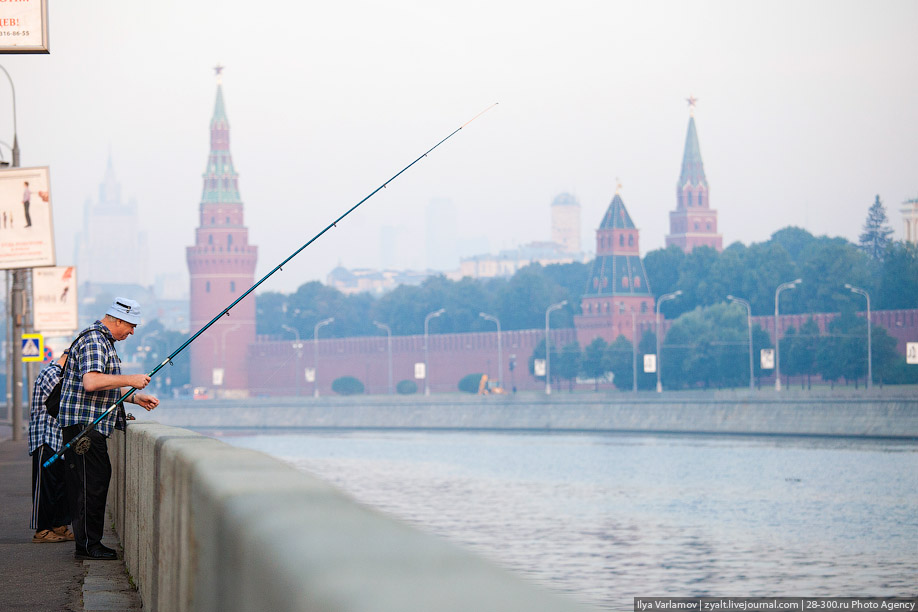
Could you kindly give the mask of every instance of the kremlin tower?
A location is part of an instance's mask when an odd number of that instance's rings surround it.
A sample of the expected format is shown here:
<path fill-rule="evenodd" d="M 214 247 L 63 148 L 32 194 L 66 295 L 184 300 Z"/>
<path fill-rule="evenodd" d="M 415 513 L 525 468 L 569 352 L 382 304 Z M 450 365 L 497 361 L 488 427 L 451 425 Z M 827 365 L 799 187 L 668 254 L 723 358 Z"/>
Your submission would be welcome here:
<path fill-rule="evenodd" d="M 258 248 L 248 244 L 248 232 L 243 219 L 243 207 L 238 188 L 238 175 L 233 166 L 229 142 L 229 125 L 225 111 L 220 73 L 223 69 L 218 65 L 216 102 L 210 126 L 210 151 L 203 179 L 203 193 L 200 205 L 199 225 L 196 229 L 194 246 L 187 247 L 186 255 L 190 276 L 190 326 L 193 331 L 200 329 L 253 285 Z M 189 346 L 191 363 L 191 383 L 193 387 L 207 387 L 215 389 L 219 397 L 247 396 L 249 386 L 246 359 L 248 348 L 255 340 L 255 301 L 252 295 L 237 305 Z"/>
<path fill-rule="evenodd" d="M 574 318 L 578 341 L 583 348 L 597 337 L 601 337 L 610 344 L 620 335 L 635 343 L 633 332 L 640 330 L 641 324 L 654 320 L 654 300 L 639 252 L 639 231 L 635 226 L 620 195 L 617 191 L 604 216 L 596 235 L 596 256 L 581 303 L 582 313 Z"/>
<path fill-rule="evenodd" d="M 690 109 L 690 117 L 686 139 L 680 178 L 677 184 L 677 207 L 675 211 L 670 212 L 670 234 L 665 237 L 665 246 L 676 245 L 685 252 L 689 252 L 698 246 L 710 246 L 718 251 L 722 251 L 722 236 L 717 233 L 717 211 L 709 207 L 709 187 L 705 176 L 694 118 L 694 107 L 697 101 L 693 96 L 687 99 Z"/>

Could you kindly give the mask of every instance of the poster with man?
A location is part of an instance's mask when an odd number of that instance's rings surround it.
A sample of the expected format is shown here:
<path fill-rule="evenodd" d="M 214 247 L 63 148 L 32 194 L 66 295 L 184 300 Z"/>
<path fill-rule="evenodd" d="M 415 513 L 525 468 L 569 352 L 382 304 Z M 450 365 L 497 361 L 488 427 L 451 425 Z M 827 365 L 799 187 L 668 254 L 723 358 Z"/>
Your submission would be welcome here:
<path fill-rule="evenodd" d="M 55 267 L 36 268 L 32 270 L 33 310 L 34 328 L 47 336 L 71 334 L 78 329 L 77 279 L 75 266 Z"/>
<path fill-rule="evenodd" d="M 50 195 L 50 175 L 48 167 L 0 169 L 0 269 L 11 269 L 53 266 L 55 262 L 52 209 Z"/>

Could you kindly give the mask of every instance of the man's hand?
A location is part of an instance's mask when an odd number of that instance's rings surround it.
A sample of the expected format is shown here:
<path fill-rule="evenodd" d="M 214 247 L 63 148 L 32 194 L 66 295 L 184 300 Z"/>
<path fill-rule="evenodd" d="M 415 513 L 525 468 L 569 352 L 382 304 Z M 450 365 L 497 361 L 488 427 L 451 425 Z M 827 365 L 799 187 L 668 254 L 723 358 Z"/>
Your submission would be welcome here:
<path fill-rule="evenodd" d="M 135 392 L 133 396 L 133 402 L 149 411 L 153 410 L 159 404 L 159 400 L 155 396 L 148 394 L 143 394 Z"/>
<path fill-rule="evenodd" d="M 127 381 L 127 385 L 133 387 L 138 390 L 143 389 L 148 385 L 151 380 L 151 377 L 145 374 L 139 374 L 135 375 L 130 375 L 126 376 Z"/>

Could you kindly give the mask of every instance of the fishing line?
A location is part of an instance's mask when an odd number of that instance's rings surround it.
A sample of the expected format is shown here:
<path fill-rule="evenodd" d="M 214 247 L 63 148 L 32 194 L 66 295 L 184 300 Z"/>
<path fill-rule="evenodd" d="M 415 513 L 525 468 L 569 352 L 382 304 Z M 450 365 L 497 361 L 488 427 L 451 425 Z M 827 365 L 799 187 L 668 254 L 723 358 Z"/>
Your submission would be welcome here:
<path fill-rule="evenodd" d="M 183 343 L 148 374 L 151 378 L 211 326 L 224 316 L 229 316 L 230 310 L 286 264 L 328 231 L 334 227 L 352 212 L 397 178 L 472 122 L 498 104 L 494 103 L 463 124 L 418 157 L 354 205 L 281 262 Z M 137 389 L 132 387 L 103 413 L 95 419 L 79 434 L 53 455 L 43 465 L 46 469 L 67 450 L 77 444 L 106 417 L 125 401 Z"/>

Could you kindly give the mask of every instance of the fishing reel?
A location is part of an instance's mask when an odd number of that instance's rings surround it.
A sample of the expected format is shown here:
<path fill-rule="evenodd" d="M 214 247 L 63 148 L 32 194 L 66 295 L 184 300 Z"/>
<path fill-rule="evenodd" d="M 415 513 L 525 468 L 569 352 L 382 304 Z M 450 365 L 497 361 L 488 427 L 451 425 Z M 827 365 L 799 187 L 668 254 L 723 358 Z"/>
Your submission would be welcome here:
<path fill-rule="evenodd" d="M 91 441 L 88 436 L 83 436 L 85 437 L 80 438 L 73 447 L 73 451 L 78 455 L 83 455 L 88 452 L 91 446 Z"/>

